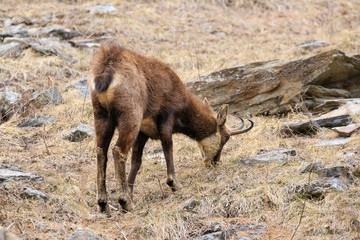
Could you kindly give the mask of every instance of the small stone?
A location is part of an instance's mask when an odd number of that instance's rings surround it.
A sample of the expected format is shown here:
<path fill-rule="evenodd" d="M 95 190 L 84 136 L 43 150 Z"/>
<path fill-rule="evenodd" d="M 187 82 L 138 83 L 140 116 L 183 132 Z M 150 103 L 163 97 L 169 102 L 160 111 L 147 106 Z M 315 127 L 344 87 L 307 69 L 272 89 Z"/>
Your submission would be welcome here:
<path fill-rule="evenodd" d="M 90 9 L 90 13 L 93 14 L 102 14 L 113 13 L 117 11 L 117 10 L 114 6 L 110 5 L 98 5 L 96 6 L 95 6 Z"/>
<path fill-rule="evenodd" d="M 20 127 L 40 127 L 44 125 L 52 123 L 56 121 L 51 115 L 46 115 L 42 116 L 35 116 L 32 118 L 27 118 L 21 122 L 16 126 Z"/>
<path fill-rule="evenodd" d="M 57 87 L 53 87 L 51 88 L 46 90 L 40 93 L 34 93 L 34 97 L 31 102 L 37 108 L 41 108 L 47 105 L 58 105 L 62 103 L 63 99 Z"/>
<path fill-rule="evenodd" d="M 183 206 L 183 209 L 190 210 L 194 209 L 195 207 L 198 203 L 195 199 L 191 199 L 190 201 Z"/>
<path fill-rule="evenodd" d="M 235 222 L 235 224 L 219 231 L 215 231 L 202 236 L 197 240 L 208 240 L 227 239 L 248 240 L 252 240 L 261 239 L 261 235 L 262 237 L 265 231 L 266 227 L 267 226 L 246 223 L 236 224 Z"/>
<path fill-rule="evenodd" d="M 0 38 L 13 37 L 17 37 L 22 38 L 29 37 L 29 33 L 26 26 L 23 24 L 19 24 L 21 25 L 12 26 L 10 25 L 6 31 L 2 32 L 0 32 Z"/>
<path fill-rule="evenodd" d="M 0 183 L 2 183 L 2 182 L 16 179 L 25 180 L 31 180 L 42 181 L 43 179 L 42 177 L 31 173 L 28 173 L 20 171 L 16 171 L 8 169 L 3 169 L 5 168 L 1 169 L 0 170 Z"/>
<path fill-rule="evenodd" d="M 345 179 L 351 179 L 351 176 L 349 167 L 341 166 L 335 166 L 337 167 L 332 167 L 319 169 L 315 172 L 320 176 L 318 177 L 327 178 L 339 178 L 341 177 Z"/>
<path fill-rule="evenodd" d="M 305 166 L 301 169 L 301 173 L 314 172 L 315 172 L 323 168 L 323 167 L 320 163 L 316 162 L 312 162 L 314 163 L 311 163 Z"/>
<path fill-rule="evenodd" d="M 105 40 L 110 38 L 108 37 L 101 37 L 103 38 L 88 39 L 84 39 L 70 40 L 69 42 L 73 47 L 86 48 L 100 47 L 100 42 Z"/>
<path fill-rule="evenodd" d="M 36 197 L 38 199 L 48 200 L 48 198 L 44 193 L 40 191 L 29 187 L 25 187 L 24 190 L 24 194 L 29 197 Z"/>
<path fill-rule="evenodd" d="M 255 157 L 246 159 L 241 159 L 239 160 L 239 164 L 245 164 L 243 165 L 253 166 L 259 164 L 269 164 L 274 162 L 278 162 L 282 163 L 287 162 L 290 160 L 289 156 L 296 156 L 296 150 L 294 149 L 260 149 L 258 153 L 256 154 L 259 156 Z"/>
<path fill-rule="evenodd" d="M 352 139 L 348 138 L 333 138 L 335 139 L 326 140 L 322 140 L 314 141 L 312 140 L 310 144 L 318 147 L 331 146 L 343 145 L 350 141 Z"/>
<path fill-rule="evenodd" d="M 20 240 L 20 238 L 19 238 L 14 234 L 10 232 L 6 229 L 1 229 L 0 227 L 0 239 L 3 240 Z"/>
<path fill-rule="evenodd" d="M 33 22 L 29 17 L 23 16 L 14 16 L 13 18 L 12 16 L 11 23 L 13 25 L 20 25 L 18 24 L 32 25 L 33 23 Z"/>
<path fill-rule="evenodd" d="M 355 177 L 360 177 L 360 159 L 356 159 L 352 158 L 346 161 L 346 164 L 349 166 L 352 173 Z"/>
<path fill-rule="evenodd" d="M 346 126 L 340 127 L 336 127 L 331 129 L 333 130 L 341 137 L 349 137 L 354 133 L 360 129 L 360 124 L 351 124 Z"/>
<path fill-rule="evenodd" d="M 64 91 L 68 91 L 72 89 L 77 89 L 79 93 L 79 98 L 84 98 L 84 97 L 88 98 L 90 97 L 90 93 L 88 89 L 87 81 L 87 77 L 86 77 L 82 79 L 73 83 L 68 86 L 64 88 Z"/>
<path fill-rule="evenodd" d="M 298 46 L 297 47 L 297 48 L 308 49 L 312 49 L 321 47 L 330 45 L 326 42 L 322 40 L 317 40 L 313 41 L 307 42 Z"/>
<path fill-rule="evenodd" d="M 23 51 L 25 48 L 19 43 L 14 42 L 10 43 L 4 44 L 0 46 L 0 57 L 4 56 L 9 57 L 15 58 L 19 56 Z"/>
<path fill-rule="evenodd" d="M 77 228 L 71 236 L 69 236 L 67 240 L 85 240 L 83 239 L 90 240 L 101 240 L 101 239 L 94 235 L 88 232 L 81 228 Z"/>
<path fill-rule="evenodd" d="M 14 92 L 0 92 L 0 123 L 4 122 L 9 120 L 11 116 L 15 113 L 15 108 L 16 104 L 20 101 L 21 97 L 22 96 L 18 93 Z"/>
<path fill-rule="evenodd" d="M 263 148 L 265 149 L 260 149 L 258 153 L 258 155 L 265 155 L 263 154 L 270 155 L 274 155 L 283 154 L 291 156 L 296 156 L 296 150 L 294 149 L 269 149 Z"/>
<path fill-rule="evenodd" d="M 64 140 L 68 140 L 72 142 L 79 142 L 91 136 L 94 136 L 94 129 L 91 127 L 87 125 L 82 124 L 77 127 L 73 129 L 63 137 Z"/>
<path fill-rule="evenodd" d="M 323 179 L 315 182 L 307 183 L 301 186 L 296 186 L 295 188 L 296 193 L 299 193 L 303 195 L 307 198 L 323 198 L 327 193 L 334 192 L 340 192 L 345 191 L 349 188 L 338 178 L 333 178 L 329 179 Z"/>

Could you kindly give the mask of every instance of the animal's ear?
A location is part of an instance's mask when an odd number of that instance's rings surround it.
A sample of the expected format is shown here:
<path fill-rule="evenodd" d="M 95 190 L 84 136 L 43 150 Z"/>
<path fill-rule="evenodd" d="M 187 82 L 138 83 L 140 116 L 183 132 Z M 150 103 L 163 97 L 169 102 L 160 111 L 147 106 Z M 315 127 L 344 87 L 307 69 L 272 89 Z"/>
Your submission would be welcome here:
<path fill-rule="evenodd" d="M 209 106 L 209 103 L 206 97 L 204 97 L 203 102 L 205 104 Z"/>
<path fill-rule="evenodd" d="M 219 109 L 217 116 L 217 125 L 220 126 L 224 125 L 225 124 L 228 113 L 229 106 L 226 104 L 224 105 L 222 105 Z"/>

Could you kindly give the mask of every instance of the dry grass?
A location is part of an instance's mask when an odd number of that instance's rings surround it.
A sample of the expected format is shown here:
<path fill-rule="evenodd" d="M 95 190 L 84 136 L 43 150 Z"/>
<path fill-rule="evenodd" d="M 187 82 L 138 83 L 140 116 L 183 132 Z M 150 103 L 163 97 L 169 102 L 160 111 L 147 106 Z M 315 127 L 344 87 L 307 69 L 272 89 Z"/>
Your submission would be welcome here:
<path fill-rule="evenodd" d="M 279 129 L 283 123 L 306 118 L 303 114 L 291 114 L 285 118 L 255 117 L 256 127 L 246 135 L 235 137 L 225 146 L 221 166 L 207 170 L 203 167 L 196 145 L 185 136 L 174 136 L 175 162 L 178 178 L 184 188 L 173 194 L 166 185 L 166 168 L 164 159 L 160 157 L 148 158 L 161 149 L 159 142 L 152 141 L 147 144 L 144 162 L 137 179 L 135 189 L 136 210 L 126 214 L 114 210 L 110 218 L 97 213 L 96 199 L 94 139 L 88 139 L 80 143 L 72 143 L 62 140 L 62 134 L 81 123 L 92 125 L 92 111 L 89 101 L 75 98 L 73 92 L 65 92 L 65 104 L 40 110 L 37 114 L 50 114 L 60 120 L 42 129 L 21 129 L 14 126 L 22 117 L 15 117 L 0 127 L 0 164 L 18 164 L 23 170 L 35 173 L 44 177 L 44 182 L 25 184 L 45 192 L 51 198 L 47 202 L 22 197 L 20 185 L 12 184 L 0 190 L 0 225 L 6 227 L 12 225 L 11 230 L 24 239 L 64 239 L 77 228 L 81 227 L 104 239 L 186 239 L 195 238 L 219 225 L 226 229 L 233 222 L 250 222 L 268 226 L 264 239 L 289 239 L 298 223 L 304 199 L 291 197 L 286 189 L 292 184 L 308 182 L 308 175 L 300 175 L 299 169 L 308 163 L 316 161 L 328 166 L 342 165 L 347 159 L 342 153 L 359 150 L 360 135 L 352 137 L 351 142 L 339 147 L 315 147 L 309 144 L 302 137 L 280 138 Z M 0 0 L 0 24 L 2 17 L 19 15 L 27 16 L 40 22 L 44 16 L 53 16 L 53 21 L 47 25 L 57 24 L 76 29 L 86 36 L 98 36 L 109 35 L 117 38 L 123 45 L 140 53 L 158 58 L 170 65 L 185 82 L 207 73 L 252 62 L 277 59 L 286 60 L 309 56 L 321 51 L 337 48 L 348 53 L 359 53 L 360 39 L 360 3 L 356 0 L 346 1 L 304 0 L 296 1 L 274 0 L 251 1 L 239 0 L 227 5 L 227 1 L 218 0 L 166 1 L 126 1 L 122 0 L 104 1 L 114 5 L 118 10 L 118 14 L 92 16 L 85 10 L 95 5 L 96 1 L 16 1 Z M 40 56 L 29 49 L 16 59 L 0 58 L 0 80 L 6 84 L 6 89 L 24 93 L 46 89 L 56 84 L 60 89 L 87 75 L 92 51 L 64 47 L 63 51 L 79 61 L 72 65 L 57 57 Z M 345 192 L 328 194 L 322 201 L 307 201 L 301 224 L 294 239 L 359 239 L 359 180 L 355 178 L 355 183 Z M 298 156 L 286 165 L 275 164 L 253 167 L 238 165 L 238 159 L 254 156 L 260 148 L 296 148 Z M 117 207 L 113 192 L 115 188 L 113 165 L 111 160 L 108 169 L 108 188 L 111 204 Z M 329 45 L 316 49 L 299 49 L 295 46 L 313 40 L 324 40 Z M 192 211 L 183 210 L 182 206 L 193 198 L 198 203 Z M 333 137 L 329 132 L 323 132 L 315 138 Z M 236 125 L 237 119 L 230 116 L 229 125 Z"/>

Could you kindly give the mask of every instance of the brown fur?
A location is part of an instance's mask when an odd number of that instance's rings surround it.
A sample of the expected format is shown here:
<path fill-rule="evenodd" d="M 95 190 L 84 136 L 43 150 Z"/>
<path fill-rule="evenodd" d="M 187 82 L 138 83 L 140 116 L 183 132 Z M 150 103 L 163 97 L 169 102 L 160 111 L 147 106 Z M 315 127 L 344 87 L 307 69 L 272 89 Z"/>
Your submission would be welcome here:
<path fill-rule="evenodd" d="M 132 210 L 131 198 L 125 185 L 129 184 L 131 194 L 136 175 L 140 167 L 143 148 L 149 138 L 160 139 L 166 160 L 168 177 L 167 184 L 175 191 L 179 186 L 176 179 L 173 158 L 173 152 L 172 133 L 182 133 L 198 141 L 200 147 L 205 159 L 205 163 L 216 163 L 219 159 L 222 148 L 229 138 L 230 133 L 225 124 L 228 107 L 223 105 L 217 117 L 206 101 L 203 102 L 190 93 L 179 78 L 166 64 L 151 58 L 145 57 L 125 49 L 112 41 L 104 44 L 95 54 L 89 76 L 89 84 L 94 112 L 95 128 L 97 140 L 98 182 L 98 203 L 101 211 L 108 211 L 105 181 L 108 148 L 116 127 L 120 133 L 113 152 L 116 170 L 116 176 L 118 188 L 118 200 L 125 210 Z M 131 168 L 127 184 L 125 178 L 125 163 L 129 149 L 133 148 Z"/>

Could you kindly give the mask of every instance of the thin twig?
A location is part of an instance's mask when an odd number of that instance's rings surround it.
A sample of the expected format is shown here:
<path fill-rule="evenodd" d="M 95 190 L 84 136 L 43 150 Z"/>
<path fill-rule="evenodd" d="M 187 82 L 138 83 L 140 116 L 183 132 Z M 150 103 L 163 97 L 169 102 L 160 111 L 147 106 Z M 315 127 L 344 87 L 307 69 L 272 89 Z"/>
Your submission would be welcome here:
<path fill-rule="evenodd" d="M 163 197 L 165 197 L 165 195 L 162 188 L 161 183 L 159 178 L 157 178 L 158 180 L 159 186 Z"/>
<path fill-rule="evenodd" d="M 197 51 L 196 54 L 196 58 L 197 64 L 196 62 L 198 74 L 198 80 L 200 80 L 200 74 L 199 65 L 199 61 Z"/>
<path fill-rule="evenodd" d="M 306 198 L 304 198 L 304 200 L 301 211 L 300 218 L 298 224 L 295 229 L 291 238 L 289 239 L 292 240 L 293 240 L 296 234 L 296 233 L 298 230 L 302 221 L 303 217 L 306 204 Z M 309 171 L 308 183 L 310 182 L 312 170 Z"/>
<path fill-rule="evenodd" d="M 51 155 L 51 153 L 47 144 L 45 136 L 46 131 L 45 130 L 45 124 L 43 128 L 43 134 L 42 132 L 41 137 L 45 146 L 46 152 L 48 155 Z"/>

